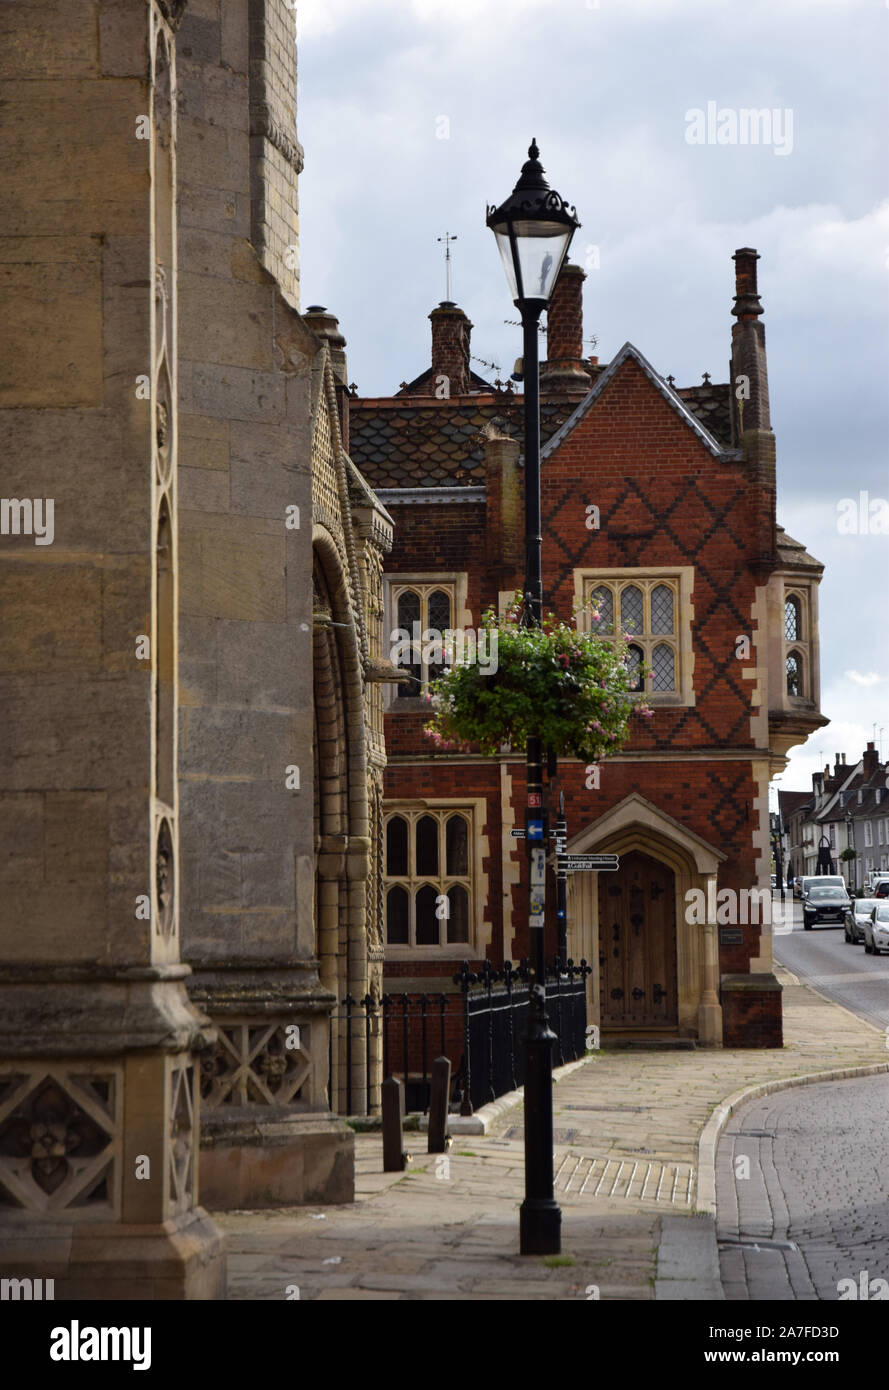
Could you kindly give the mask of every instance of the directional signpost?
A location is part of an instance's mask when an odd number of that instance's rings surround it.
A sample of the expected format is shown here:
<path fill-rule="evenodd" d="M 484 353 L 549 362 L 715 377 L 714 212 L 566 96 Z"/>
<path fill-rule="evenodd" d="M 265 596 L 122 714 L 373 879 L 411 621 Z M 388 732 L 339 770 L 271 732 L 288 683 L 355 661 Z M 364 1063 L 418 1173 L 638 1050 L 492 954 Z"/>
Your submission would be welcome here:
<path fill-rule="evenodd" d="M 566 854 L 557 855 L 557 867 L 563 868 L 567 873 L 589 871 L 616 871 L 619 867 L 619 857 L 615 854 Z"/>

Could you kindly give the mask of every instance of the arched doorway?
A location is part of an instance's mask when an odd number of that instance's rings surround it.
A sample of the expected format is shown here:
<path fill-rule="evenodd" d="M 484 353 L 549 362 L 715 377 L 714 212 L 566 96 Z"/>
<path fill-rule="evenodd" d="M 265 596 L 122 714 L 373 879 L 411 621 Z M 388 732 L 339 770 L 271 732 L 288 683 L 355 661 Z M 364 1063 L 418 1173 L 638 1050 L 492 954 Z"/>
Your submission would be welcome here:
<path fill-rule="evenodd" d="M 677 953 L 675 899 L 675 876 L 670 866 L 636 849 L 621 856 L 619 873 L 600 873 L 598 889 L 600 1015 L 602 1032 L 648 1029 L 674 1029 L 678 1026 Z"/>

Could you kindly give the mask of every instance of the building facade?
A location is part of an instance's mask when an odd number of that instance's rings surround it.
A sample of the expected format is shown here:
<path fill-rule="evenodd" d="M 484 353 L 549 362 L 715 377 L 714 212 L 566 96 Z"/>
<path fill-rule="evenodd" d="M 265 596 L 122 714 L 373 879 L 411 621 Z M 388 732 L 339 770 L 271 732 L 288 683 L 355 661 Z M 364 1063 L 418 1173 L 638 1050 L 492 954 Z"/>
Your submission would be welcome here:
<path fill-rule="evenodd" d="M 796 876 L 817 873 L 819 848 L 830 854 L 831 872 L 843 874 L 850 890 L 861 893 L 873 872 L 889 870 L 889 806 L 887 786 L 889 764 L 881 762 L 875 743 L 870 741 L 857 764 L 847 764 L 845 754 L 836 753 L 833 770 L 827 764 L 823 771 L 812 775 L 812 792 L 778 792 L 785 861 L 790 863 Z"/>
<path fill-rule="evenodd" d="M 381 574 L 392 522 L 348 457 L 344 341 L 326 311 L 299 312 L 295 20 L 286 0 L 76 0 L 65 6 L 6 6 L 6 111 L 10 144 L 2 213 L 8 331 L 3 347 L 4 523 L 0 546 L 0 691 L 7 729 L 0 756 L 0 819 L 5 847 L 0 894 L 0 1263 L 3 1275 L 55 1278 L 57 1297 L 219 1297 L 225 1287 L 222 1241 L 205 1208 L 352 1199 L 352 1131 L 331 1112 L 346 1062 L 334 1007 L 343 990 L 380 992 L 382 963 L 378 838 L 382 799 Z M 366 1109 L 381 1066 L 353 1049 L 355 1107 Z"/>
<path fill-rule="evenodd" d="M 606 366 L 583 355 L 582 270 L 566 265 L 548 313 L 547 361 L 541 370 L 543 566 L 545 608 L 588 624 L 591 609 L 633 635 L 628 650 L 653 719 L 635 722 L 631 742 L 598 768 L 563 759 L 551 791 L 565 794 L 569 852 L 617 852 L 619 873 L 575 874 L 568 880 L 568 954 L 590 962 L 588 1012 L 606 1040 L 673 1039 L 718 1046 L 781 1046 L 781 992 L 772 971 L 770 928 L 745 901 L 769 884 L 768 783 L 785 766 L 788 749 L 826 722 L 819 710 L 817 595 L 822 566 L 775 523 L 775 450 L 754 250 L 737 251 L 730 382 L 676 389 L 628 342 Z M 524 534 L 520 396 L 479 382 L 469 370 L 469 321 L 457 306 L 447 302 L 432 312 L 432 367 L 390 398 L 350 400 L 352 454 L 395 520 L 396 542 L 386 566 L 386 621 L 391 633 L 477 627 L 486 607 L 502 610 L 523 583 Z M 430 753 L 422 689 L 434 672 L 419 645 L 405 664 L 410 684 L 389 688 L 386 716 L 386 980 L 390 990 L 433 993 L 450 989 L 461 959 L 499 965 L 528 955 L 526 859 L 511 832 L 524 824 L 524 749 L 485 759 L 470 752 Z M 556 920 L 551 905 L 546 955 L 556 956 Z M 433 906 L 445 897 L 449 913 L 439 922 Z"/>

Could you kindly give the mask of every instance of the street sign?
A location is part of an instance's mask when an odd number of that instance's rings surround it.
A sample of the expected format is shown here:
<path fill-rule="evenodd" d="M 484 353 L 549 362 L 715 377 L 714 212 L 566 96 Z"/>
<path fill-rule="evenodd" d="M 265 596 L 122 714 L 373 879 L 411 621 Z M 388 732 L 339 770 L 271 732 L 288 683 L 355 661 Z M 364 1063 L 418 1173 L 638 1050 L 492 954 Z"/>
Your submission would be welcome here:
<path fill-rule="evenodd" d="M 619 857 L 614 854 L 575 854 L 577 855 L 565 854 L 558 856 L 557 865 L 569 872 L 598 871 L 616 871 L 619 867 Z"/>
<path fill-rule="evenodd" d="M 533 841 L 542 841 L 543 837 L 543 819 L 529 819 L 527 823 L 527 830 L 528 838 Z"/>
<path fill-rule="evenodd" d="M 528 807 L 538 808 L 542 806 L 542 793 L 534 792 L 528 794 L 527 801 Z"/>
<path fill-rule="evenodd" d="M 522 827 L 522 829 L 513 828 L 515 829 L 511 829 L 509 833 L 511 837 L 516 838 L 525 838 L 525 831 Z"/>
<path fill-rule="evenodd" d="M 530 873 L 530 882 L 533 887 L 542 887 L 546 881 L 545 873 L 546 865 L 546 853 L 543 847 L 533 847 L 530 851 L 531 858 Z"/>

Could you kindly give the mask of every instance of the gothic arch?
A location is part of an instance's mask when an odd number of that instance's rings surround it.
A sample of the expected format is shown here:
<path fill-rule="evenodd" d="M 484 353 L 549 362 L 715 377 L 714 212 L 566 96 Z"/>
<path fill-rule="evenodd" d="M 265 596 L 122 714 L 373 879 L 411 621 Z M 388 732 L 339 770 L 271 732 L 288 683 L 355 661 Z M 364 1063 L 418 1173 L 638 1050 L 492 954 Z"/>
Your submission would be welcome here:
<path fill-rule="evenodd" d="M 631 794 L 568 842 L 570 853 L 593 852 L 626 855 L 635 849 L 668 866 L 675 875 L 675 893 L 679 1034 L 698 1037 L 699 1042 L 720 1045 L 722 1036 L 721 1008 L 718 1001 L 718 948 L 715 922 L 692 926 L 685 920 L 688 889 L 703 889 L 706 898 L 708 883 L 715 883 L 719 865 L 727 856 L 637 793 Z M 586 957 L 594 969 L 589 979 L 590 1017 L 598 1018 L 599 976 L 598 875 L 580 874 L 570 876 L 568 911 L 569 955 Z"/>
<path fill-rule="evenodd" d="M 331 1109 L 345 1111 L 346 1028 L 341 1006 L 347 995 L 360 1002 L 370 990 L 367 922 L 374 919 L 367 894 L 371 871 L 371 843 L 362 665 L 345 562 L 330 532 L 316 523 L 313 527 L 314 806 L 316 947 L 322 983 L 338 1000 L 331 1021 Z M 351 1112 L 364 1114 L 368 1106 L 365 1031 L 362 1017 L 353 1023 Z"/>

